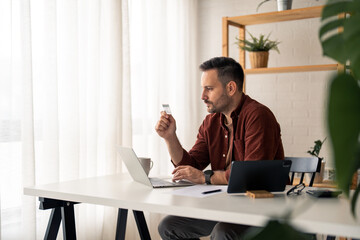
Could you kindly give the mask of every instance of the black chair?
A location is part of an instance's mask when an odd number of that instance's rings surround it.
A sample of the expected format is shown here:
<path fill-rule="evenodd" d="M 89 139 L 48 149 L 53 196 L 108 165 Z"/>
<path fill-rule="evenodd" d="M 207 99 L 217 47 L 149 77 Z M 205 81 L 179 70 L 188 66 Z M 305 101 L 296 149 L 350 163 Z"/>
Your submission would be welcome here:
<path fill-rule="evenodd" d="M 291 160 L 292 164 L 290 170 L 291 175 L 290 184 L 293 185 L 293 184 L 295 173 L 301 173 L 301 177 L 299 183 L 303 183 L 305 173 L 312 173 L 311 179 L 309 184 L 310 188 L 313 184 L 315 177 L 316 172 L 320 172 L 321 166 L 321 161 L 319 158 L 315 157 L 285 157 L 285 160 Z"/>

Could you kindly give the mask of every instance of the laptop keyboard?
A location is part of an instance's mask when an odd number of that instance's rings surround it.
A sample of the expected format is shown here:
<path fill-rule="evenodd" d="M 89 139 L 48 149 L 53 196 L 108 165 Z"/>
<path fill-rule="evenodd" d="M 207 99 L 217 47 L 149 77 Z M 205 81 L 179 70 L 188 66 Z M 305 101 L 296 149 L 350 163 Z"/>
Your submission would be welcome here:
<path fill-rule="evenodd" d="M 168 181 L 158 178 L 149 178 L 154 188 L 155 187 L 164 187 L 173 186 L 177 186 L 192 185 L 191 183 L 186 181 L 182 181 L 176 182 Z"/>
<path fill-rule="evenodd" d="M 177 184 L 174 182 L 166 181 L 162 179 L 158 178 L 150 178 L 150 180 L 152 184 L 154 187 L 161 186 L 173 186 Z"/>

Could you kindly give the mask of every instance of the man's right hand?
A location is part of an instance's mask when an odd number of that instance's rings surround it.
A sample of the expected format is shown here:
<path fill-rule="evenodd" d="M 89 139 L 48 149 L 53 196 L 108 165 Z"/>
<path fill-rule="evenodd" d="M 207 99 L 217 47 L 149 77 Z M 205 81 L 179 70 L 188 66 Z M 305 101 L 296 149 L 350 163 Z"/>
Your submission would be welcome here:
<path fill-rule="evenodd" d="M 161 116 L 155 127 L 155 129 L 159 136 L 165 139 L 165 140 L 169 140 L 171 138 L 175 136 L 176 126 L 176 122 L 172 115 L 165 113 L 167 112 L 162 111 L 161 114 Z"/>

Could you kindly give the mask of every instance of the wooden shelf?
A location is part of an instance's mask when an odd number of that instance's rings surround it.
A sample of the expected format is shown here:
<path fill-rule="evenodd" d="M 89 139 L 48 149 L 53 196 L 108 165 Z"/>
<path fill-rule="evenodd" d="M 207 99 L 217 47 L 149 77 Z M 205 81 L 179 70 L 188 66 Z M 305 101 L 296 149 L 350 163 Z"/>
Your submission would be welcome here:
<path fill-rule="evenodd" d="M 322 10 L 324 6 L 314 6 L 316 7 L 311 7 L 281 11 L 272 12 L 248 15 L 244 16 L 226 17 L 222 17 L 222 56 L 229 57 L 229 28 L 230 26 L 238 28 L 239 32 L 239 39 L 245 40 L 246 26 L 250 25 L 271 23 L 289 21 L 316 18 L 321 17 Z M 282 73 L 301 72 L 324 71 L 329 71 L 336 70 L 340 71 L 345 67 L 340 64 L 324 64 L 316 65 L 294 66 L 290 66 L 267 68 L 262 68 L 254 69 L 246 68 L 245 51 L 241 49 L 239 51 L 239 62 L 244 69 L 245 74 L 243 90 L 245 90 L 246 79 L 245 79 L 247 74 L 261 74 Z"/>
<path fill-rule="evenodd" d="M 337 70 L 338 68 L 338 64 L 325 64 L 323 65 L 316 65 L 296 66 L 279 67 L 267 68 L 262 68 L 248 69 L 244 69 L 245 74 L 260 74 L 281 73 L 301 72 L 322 71 L 326 71 Z"/>
<path fill-rule="evenodd" d="M 239 26 L 252 25 L 259 24 L 263 24 L 277 22 L 296 20 L 320 17 L 322 12 L 323 6 L 317 6 L 311 7 L 306 8 L 296 9 L 281 11 L 265 13 L 249 15 L 245 16 L 227 17 L 228 25 Z"/>

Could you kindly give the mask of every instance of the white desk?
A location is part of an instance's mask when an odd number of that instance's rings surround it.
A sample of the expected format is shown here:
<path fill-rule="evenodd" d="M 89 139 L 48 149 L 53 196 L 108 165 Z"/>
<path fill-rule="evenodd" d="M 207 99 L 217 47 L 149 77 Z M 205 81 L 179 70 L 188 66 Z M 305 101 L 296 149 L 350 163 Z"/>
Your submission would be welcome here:
<path fill-rule="evenodd" d="M 152 189 L 135 182 L 127 175 L 112 175 L 72 181 L 24 188 L 24 194 L 29 195 L 74 202 L 88 203 L 115 207 L 121 209 L 128 209 L 180 216 L 202 218 L 212 220 L 257 226 L 261 226 L 273 216 L 280 216 L 290 208 L 298 206 L 296 216 L 292 222 L 296 227 L 306 232 L 356 238 L 360 238 L 360 221 L 353 218 L 350 211 L 349 201 L 343 198 L 329 199 L 315 199 L 304 193 L 300 196 L 288 197 L 284 194 L 276 194 L 274 198 L 260 199 L 251 199 L 243 195 L 234 196 L 223 193 L 202 198 L 195 198 L 168 194 L 176 188 Z M 358 220 L 360 217 L 360 207 L 358 202 L 357 211 Z M 305 201 L 309 201 L 307 205 L 303 206 Z"/>

